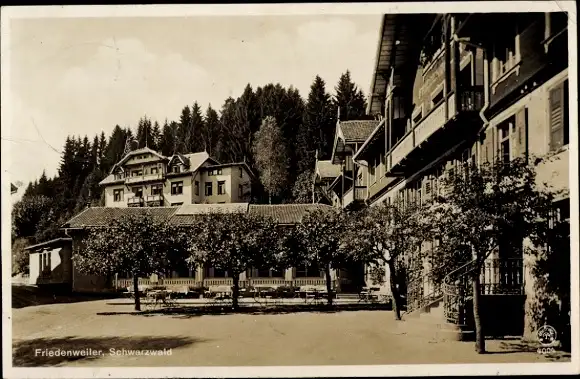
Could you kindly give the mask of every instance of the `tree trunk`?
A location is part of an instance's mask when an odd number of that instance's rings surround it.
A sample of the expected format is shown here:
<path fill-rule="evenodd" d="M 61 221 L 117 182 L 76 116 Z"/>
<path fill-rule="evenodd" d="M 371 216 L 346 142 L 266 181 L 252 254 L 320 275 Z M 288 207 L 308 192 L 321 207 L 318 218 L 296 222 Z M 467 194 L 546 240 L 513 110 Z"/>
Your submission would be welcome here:
<path fill-rule="evenodd" d="M 232 275 L 232 280 L 233 284 L 232 289 L 232 306 L 233 310 L 238 310 L 239 306 L 238 300 L 239 296 L 239 273 L 233 272 Z"/>
<path fill-rule="evenodd" d="M 269 191 L 268 195 L 269 205 L 273 204 L 272 203 L 271 199 L 271 195 Z"/>
<path fill-rule="evenodd" d="M 396 320 L 401 320 L 400 301 L 400 295 L 398 289 L 396 285 L 396 271 L 394 263 L 392 260 L 388 260 L 389 275 L 389 279 L 392 296 L 393 302 L 392 300 L 393 313 Z"/>
<path fill-rule="evenodd" d="M 480 310 L 480 301 L 481 297 L 480 282 L 480 270 L 476 269 L 472 275 L 473 309 L 473 313 L 475 328 L 475 349 L 478 354 L 483 354 L 486 352 L 485 345 L 485 335 L 482 326 Z"/>
<path fill-rule="evenodd" d="M 140 301 L 140 297 L 138 285 L 138 277 L 137 275 L 133 275 L 133 283 L 135 298 L 135 310 L 137 311 L 141 311 Z"/>
<path fill-rule="evenodd" d="M 327 292 L 327 297 L 328 305 L 332 307 L 333 299 L 332 286 L 331 269 L 330 264 L 327 264 L 325 271 L 326 282 Z"/>

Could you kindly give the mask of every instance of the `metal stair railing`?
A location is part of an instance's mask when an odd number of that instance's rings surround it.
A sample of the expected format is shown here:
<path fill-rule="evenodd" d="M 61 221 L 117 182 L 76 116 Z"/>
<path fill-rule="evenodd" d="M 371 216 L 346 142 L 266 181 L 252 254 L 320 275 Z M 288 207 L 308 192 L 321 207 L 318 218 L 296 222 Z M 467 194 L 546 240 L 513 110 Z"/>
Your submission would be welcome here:
<path fill-rule="evenodd" d="M 431 276 L 432 271 L 430 270 L 419 277 L 409 282 L 407 286 L 407 305 L 404 314 L 408 314 L 413 312 L 426 306 L 439 299 L 443 296 L 441 285 L 432 281 Z"/>
<path fill-rule="evenodd" d="M 476 263 L 476 259 L 463 264 L 445 276 L 443 280 L 443 294 L 444 316 L 448 322 L 458 325 L 467 325 L 467 321 L 466 302 L 471 296 L 472 289 L 470 284 L 469 275 L 477 268 Z"/>

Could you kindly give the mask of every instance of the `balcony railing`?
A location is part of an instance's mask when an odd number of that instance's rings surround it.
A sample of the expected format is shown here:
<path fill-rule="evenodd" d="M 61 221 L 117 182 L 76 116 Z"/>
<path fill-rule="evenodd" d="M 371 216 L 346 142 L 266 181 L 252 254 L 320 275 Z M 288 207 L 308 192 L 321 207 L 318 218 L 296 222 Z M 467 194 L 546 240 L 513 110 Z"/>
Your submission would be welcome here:
<path fill-rule="evenodd" d="M 161 195 L 155 194 L 157 195 L 147 195 L 145 201 L 148 203 L 146 204 L 156 203 L 160 203 L 160 205 L 163 201 L 163 196 Z"/>
<path fill-rule="evenodd" d="M 142 206 L 144 203 L 144 199 L 141 197 L 129 197 L 127 201 L 128 206 Z"/>
<path fill-rule="evenodd" d="M 164 178 L 163 173 L 156 173 L 154 174 L 150 174 L 126 177 L 125 182 L 128 184 L 132 183 L 136 183 L 146 181 L 160 180 Z"/>
<path fill-rule="evenodd" d="M 390 152 L 387 160 L 388 164 L 387 170 L 389 171 L 397 165 L 419 145 L 425 141 L 446 124 L 447 120 L 452 118 L 460 112 L 465 112 L 478 111 L 483 107 L 484 101 L 483 87 L 479 86 L 475 87 L 470 87 L 461 91 L 459 95 L 459 109 L 456 109 L 455 98 L 456 94 L 449 95 L 447 101 L 443 101 L 431 110 L 425 118 L 414 124 L 412 128 L 402 139 L 398 141 Z M 446 107 L 447 109 L 447 115 L 448 119 L 446 119 Z"/>
<path fill-rule="evenodd" d="M 349 189 L 344 195 L 343 200 L 343 207 L 345 207 L 355 201 L 362 201 L 366 200 L 367 196 L 367 187 L 365 186 L 354 186 Z"/>
<path fill-rule="evenodd" d="M 480 87 L 474 87 L 462 91 L 460 97 L 460 107 L 461 111 L 480 111 L 484 104 L 484 96 L 483 87 L 479 86 Z"/>
<path fill-rule="evenodd" d="M 181 278 L 159 278 L 153 281 L 148 278 L 139 278 L 138 283 L 141 291 L 151 286 L 166 286 L 169 288 L 180 290 L 184 287 L 206 287 L 233 286 L 232 278 L 205 278 L 200 280 L 196 278 L 183 277 Z M 306 277 L 304 278 L 297 278 L 290 280 L 286 280 L 282 278 L 252 278 L 239 281 L 240 288 L 251 287 L 263 287 L 267 286 L 276 287 L 284 286 L 295 287 L 303 287 L 314 286 L 319 287 L 326 286 L 326 280 L 323 278 Z M 116 288 L 133 288 L 133 280 L 129 278 L 116 279 L 115 284 Z M 332 288 L 336 288 L 337 280 L 332 280 Z"/>

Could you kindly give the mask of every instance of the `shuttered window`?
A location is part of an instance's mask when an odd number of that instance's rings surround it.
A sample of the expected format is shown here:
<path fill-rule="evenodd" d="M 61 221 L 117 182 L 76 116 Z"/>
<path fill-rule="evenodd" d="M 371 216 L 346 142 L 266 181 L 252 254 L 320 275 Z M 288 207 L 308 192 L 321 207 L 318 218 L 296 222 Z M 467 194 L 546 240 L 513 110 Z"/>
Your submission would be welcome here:
<path fill-rule="evenodd" d="M 549 99 L 550 139 L 550 150 L 554 151 L 569 143 L 568 128 L 568 95 L 568 80 L 550 90 Z"/>

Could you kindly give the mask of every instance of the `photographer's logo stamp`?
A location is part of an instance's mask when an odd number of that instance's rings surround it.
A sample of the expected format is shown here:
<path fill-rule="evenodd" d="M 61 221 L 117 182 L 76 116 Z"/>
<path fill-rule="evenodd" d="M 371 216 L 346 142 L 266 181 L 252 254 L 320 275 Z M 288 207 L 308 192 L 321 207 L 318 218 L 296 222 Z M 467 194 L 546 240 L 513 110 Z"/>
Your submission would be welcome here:
<path fill-rule="evenodd" d="M 538 353 L 543 354 L 551 353 L 555 352 L 554 346 L 557 340 L 557 334 L 556 329 L 549 325 L 544 325 L 538 329 L 537 334 L 538 339 L 542 347 L 538 348 Z"/>

